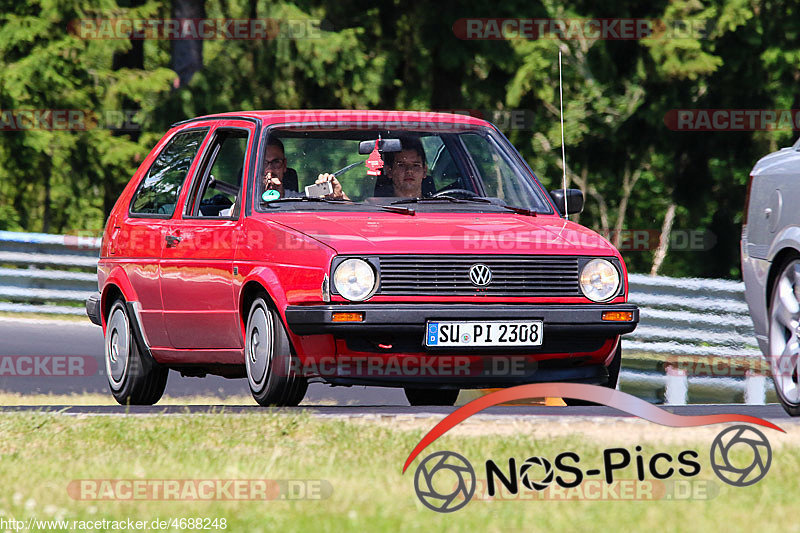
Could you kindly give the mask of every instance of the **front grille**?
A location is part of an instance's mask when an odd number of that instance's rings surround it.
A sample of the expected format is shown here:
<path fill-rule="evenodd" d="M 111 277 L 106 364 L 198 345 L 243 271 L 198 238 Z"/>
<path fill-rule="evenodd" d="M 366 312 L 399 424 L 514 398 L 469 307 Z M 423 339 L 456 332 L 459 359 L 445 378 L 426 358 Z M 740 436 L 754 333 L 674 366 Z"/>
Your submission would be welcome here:
<path fill-rule="evenodd" d="M 545 297 L 552 296 L 581 296 L 578 284 L 578 259 L 573 257 L 533 256 L 417 255 L 411 256 L 390 255 L 380 257 L 380 288 L 378 294 L 387 295 L 493 296 Z M 491 269 L 492 279 L 488 285 L 479 288 L 470 281 L 470 267 L 481 263 Z"/>

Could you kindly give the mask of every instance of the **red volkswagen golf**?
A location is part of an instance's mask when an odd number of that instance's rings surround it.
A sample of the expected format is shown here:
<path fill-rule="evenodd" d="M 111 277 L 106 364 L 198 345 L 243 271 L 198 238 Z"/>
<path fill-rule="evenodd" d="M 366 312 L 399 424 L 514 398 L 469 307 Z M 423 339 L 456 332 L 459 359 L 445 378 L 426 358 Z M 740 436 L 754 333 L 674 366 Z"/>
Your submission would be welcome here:
<path fill-rule="evenodd" d="M 86 302 L 89 318 L 104 329 L 106 370 L 112 395 L 122 404 L 154 404 L 163 395 L 169 370 L 200 377 L 210 374 L 247 379 L 255 400 L 262 405 L 298 405 L 310 380 L 337 385 L 371 385 L 403 387 L 410 404 L 453 405 L 460 388 L 501 387 L 541 381 L 567 381 L 616 386 L 621 360 L 620 336 L 635 329 L 639 310 L 627 302 L 627 272 L 619 252 L 603 237 L 566 219 L 583 208 L 583 196 L 576 190 L 546 192 L 518 152 L 492 124 L 469 116 L 429 113 L 362 111 L 259 111 L 206 116 L 175 124 L 144 160 L 109 215 L 98 267 L 98 292 Z"/>

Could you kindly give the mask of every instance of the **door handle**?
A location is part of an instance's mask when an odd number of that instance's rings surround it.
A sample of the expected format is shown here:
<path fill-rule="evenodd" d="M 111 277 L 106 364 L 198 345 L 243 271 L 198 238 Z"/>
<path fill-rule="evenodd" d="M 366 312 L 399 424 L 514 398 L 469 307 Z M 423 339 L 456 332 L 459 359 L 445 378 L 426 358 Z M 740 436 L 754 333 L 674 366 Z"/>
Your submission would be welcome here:
<path fill-rule="evenodd" d="M 171 235 L 165 235 L 166 245 L 168 248 L 176 246 L 181 240 L 181 238 L 177 236 Z"/>

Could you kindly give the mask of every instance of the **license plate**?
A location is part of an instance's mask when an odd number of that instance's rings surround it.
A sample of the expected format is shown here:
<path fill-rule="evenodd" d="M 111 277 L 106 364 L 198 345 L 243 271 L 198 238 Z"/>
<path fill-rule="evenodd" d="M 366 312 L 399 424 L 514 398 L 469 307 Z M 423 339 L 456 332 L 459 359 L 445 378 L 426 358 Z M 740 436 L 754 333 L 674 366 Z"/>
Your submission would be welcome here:
<path fill-rule="evenodd" d="M 543 330 L 543 321 L 539 320 L 521 321 L 484 322 L 466 321 L 431 321 L 427 322 L 426 346 L 433 347 L 486 347 L 509 346 L 538 346 L 542 344 Z"/>

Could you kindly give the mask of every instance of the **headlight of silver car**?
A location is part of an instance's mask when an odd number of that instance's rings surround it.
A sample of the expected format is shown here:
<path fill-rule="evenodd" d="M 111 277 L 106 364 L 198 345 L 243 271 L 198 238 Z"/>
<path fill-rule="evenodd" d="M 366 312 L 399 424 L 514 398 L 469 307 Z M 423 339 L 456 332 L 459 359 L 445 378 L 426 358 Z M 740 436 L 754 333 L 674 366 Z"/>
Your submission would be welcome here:
<path fill-rule="evenodd" d="M 376 282 L 375 272 L 371 265 L 365 261 L 360 259 L 346 259 L 336 267 L 333 277 L 334 285 L 338 293 L 349 301 L 361 301 L 365 299 L 373 292 Z"/>
<path fill-rule="evenodd" d="M 610 299 L 617 294 L 620 284 L 620 278 L 619 273 L 612 263 L 604 259 L 594 259 L 585 264 L 580 274 L 580 288 L 584 295 L 591 300 L 597 302 L 602 302 Z"/>

